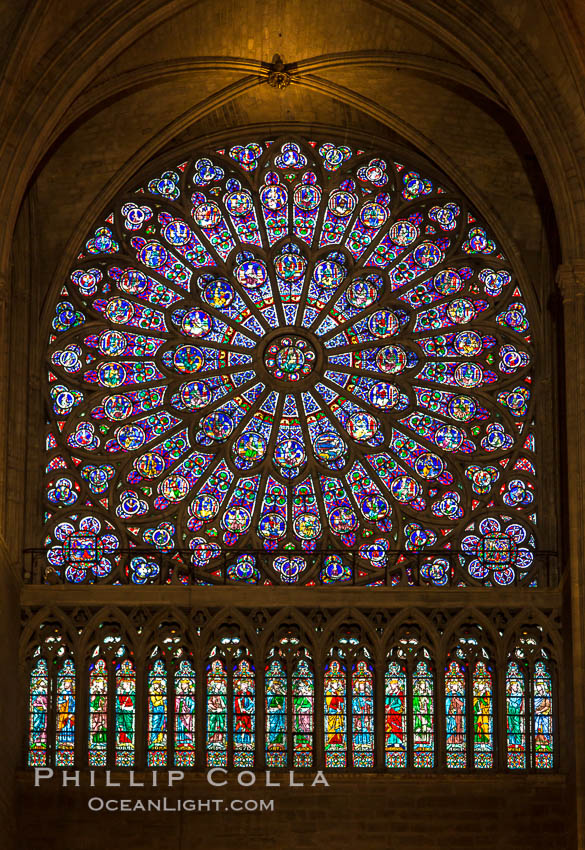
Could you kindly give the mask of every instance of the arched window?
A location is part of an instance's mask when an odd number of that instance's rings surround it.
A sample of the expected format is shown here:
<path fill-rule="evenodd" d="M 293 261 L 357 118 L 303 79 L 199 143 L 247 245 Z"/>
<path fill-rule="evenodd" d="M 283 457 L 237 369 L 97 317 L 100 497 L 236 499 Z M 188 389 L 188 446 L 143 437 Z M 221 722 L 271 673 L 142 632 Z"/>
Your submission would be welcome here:
<path fill-rule="evenodd" d="M 47 661 L 43 658 L 38 658 L 34 664 L 30 676 L 29 699 L 29 746 L 28 765 L 33 766 L 45 765 L 47 760 L 47 722 L 48 700 L 48 668 Z M 36 651 L 41 653 L 40 648 Z"/>
<path fill-rule="evenodd" d="M 240 627 L 227 619 L 216 629 L 218 642 L 211 650 L 195 629 L 187 639 L 176 622 L 162 621 L 153 613 L 151 623 L 129 644 L 112 622 L 99 627 L 101 642 L 96 646 L 90 634 L 86 659 L 80 654 L 77 662 L 66 637 L 69 627 L 54 624 L 44 644 L 38 631 L 31 636 L 27 764 L 84 767 L 279 768 L 483 770 L 487 769 L 548 770 L 557 767 L 556 686 L 557 671 L 543 625 L 530 623 L 508 636 L 510 652 L 496 665 L 492 643 L 497 633 L 475 623 L 462 623 L 458 614 L 448 632 L 421 626 L 414 620 L 388 626 L 387 638 L 373 649 L 366 645 L 370 623 L 355 611 L 331 632 L 309 638 L 293 613 L 264 630 L 257 619 L 258 639 L 245 644 L 239 634 Z M 78 682 L 85 683 L 87 699 L 77 700 Z M 197 692 L 196 669 L 203 669 L 201 696 Z M 257 672 L 254 659 L 264 657 L 262 670 Z M 197 728 L 204 730 L 198 742 Z"/>
<path fill-rule="evenodd" d="M 152 766 L 163 766 L 167 764 L 167 756 L 169 728 L 168 720 L 169 708 L 168 696 L 167 671 L 165 661 L 159 657 L 151 661 L 148 676 L 148 764 Z"/>
<path fill-rule="evenodd" d="M 74 761 L 75 736 L 76 680 L 75 667 L 71 658 L 66 658 L 60 666 L 56 678 L 56 710 L 55 763 L 59 766 L 73 765 Z"/>
<path fill-rule="evenodd" d="M 288 759 L 288 708 L 289 700 L 286 663 L 282 658 L 272 656 L 266 666 L 265 677 L 266 750 L 266 762 L 269 767 L 286 767 Z"/>
<path fill-rule="evenodd" d="M 413 767 L 433 767 L 435 763 L 435 694 L 434 674 L 430 662 L 426 660 L 418 660 L 412 674 L 413 734 Z"/>
<path fill-rule="evenodd" d="M 179 767 L 191 767 L 195 766 L 196 744 L 196 680 L 194 668 L 191 659 L 181 658 L 176 666 L 174 681 L 174 692 L 175 696 L 174 711 L 175 724 L 174 731 L 174 764 Z"/>
<path fill-rule="evenodd" d="M 543 661 L 537 661 L 534 666 L 532 681 L 533 723 L 532 730 L 534 745 L 534 767 L 539 768 L 549 768 L 553 766 L 554 757 L 553 720 L 553 691 L 551 674 Z"/>
<path fill-rule="evenodd" d="M 325 664 L 323 692 L 324 708 L 324 734 L 325 766 L 334 768 L 374 768 L 376 761 L 375 732 L 375 708 L 376 700 L 373 663 L 370 651 L 362 645 L 357 630 L 347 624 L 339 631 L 337 645 L 331 649 Z"/>
<path fill-rule="evenodd" d="M 352 665 L 351 682 L 352 714 L 352 766 L 358 768 L 374 767 L 374 678 L 372 664 L 362 658 Z"/>
<path fill-rule="evenodd" d="M 212 766 L 254 767 L 256 732 L 256 717 L 255 698 L 256 694 L 255 669 L 249 654 L 242 646 L 233 651 L 229 647 L 222 649 L 215 647 L 210 654 L 207 666 L 207 765 Z"/>
<path fill-rule="evenodd" d="M 136 742 L 135 735 L 136 709 L 136 679 L 133 661 L 126 656 L 116 661 L 115 669 L 115 766 L 129 767 L 133 766 Z"/>
<path fill-rule="evenodd" d="M 325 742 L 325 767 L 342 768 L 347 767 L 347 667 L 343 660 L 337 657 L 327 662 L 325 667 L 324 686 L 324 710 L 325 722 L 324 726 Z"/>
<path fill-rule="evenodd" d="M 109 635 L 92 650 L 85 672 L 81 677 L 86 683 L 88 698 L 85 728 L 86 732 L 87 762 L 90 767 L 114 766 L 121 767 L 134 767 L 136 755 L 136 671 L 132 653 L 118 635 Z"/>
<path fill-rule="evenodd" d="M 394 658 L 388 662 L 385 678 L 385 766 L 391 768 L 407 768 L 408 743 L 409 739 L 407 703 L 408 693 L 407 674 L 405 662 Z"/>
<path fill-rule="evenodd" d="M 236 145 L 178 162 L 148 176 L 120 195 L 87 239 L 61 291 L 50 333 L 48 387 L 51 404 L 48 446 L 46 552 L 51 571 L 66 582 L 320 584 L 475 586 L 534 585 L 547 580 L 547 561 L 536 562 L 535 434 L 530 316 L 523 290 L 508 260 L 479 216 L 449 183 L 394 159 L 325 141 L 283 140 Z"/>
<path fill-rule="evenodd" d="M 462 768 L 467 766 L 467 714 L 466 707 L 467 699 L 466 676 L 466 668 L 463 663 L 456 661 L 451 661 L 445 674 L 445 701 L 447 766 Z"/>
<path fill-rule="evenodd" d="M 206 738 L 207 748 L 207 766 L 227 767 L 228 762 L 228 678 L 225 660 L 214 651 L 207 668 L 207 734 Z"/>
<path fill-rule="evenodd" d="M 494 667 L 491 649 L 483 628 L 476 623 L 467 623 L 459 627 L 454 646 L 448 656 L 444 678 L 445 700 L 446 759 L 448 768 L 473 768 L 478 769 L 495 767 L 494 732 Z"/>
<path fill-rule="evenodd" d="M 278 645 L 271 648 L 267 656 L 264 681 L 265 703 L 265 735 L 266 763 L 268 767 L 311 767 L 313 763 L 314 744 L 314 673 L 310 655 L 304 647 L 299 646 L 299 637 L 288 635 L 280 640 Z"/>
<path fill-rule="evenodd" d="M 104 658 L 99 657 L 90 663 L 89 674 L 89 729 L 88 754 L 90 766 L 103 766 L 107 764 L 108 727 L 108 711 L 109 707 L 108 700 L 109 691 L 107 663 Z"/>
<path fill-rule="evenodd" d="M 234 751 L 233 762 L 235 767 L 250 767 L 254 765 L 255 730 L 255 677 L 254 668 L 249 659 L 246 657 L 234 662 L 232 683 L 233 693 L 233 745 Z"/>
<path fill-rule="evenodd" d="M 301 768 L 312 767 L 314 755 L 314 696 L 315 688 L 313 671 L 309 661 L 306 657 L 300 657 L 293 669 L 292 676 L 292 699 L 293 715 L 292 719 L 293 737 L 293 766 Z"/>
<path fill-rule="evenodd" d="M 523 631 L 507 665 L 506 678 L 507 738 L 507 767 L 515 769 L 529 768 L 550 769 L 555 765 L 554 713 L 554 697 L 552 667 L 541 628 Z"/>
<path fill-rule="evenodd" d="M 152 167 L 116 197 L 86 239 L 62 287 L 51 318 L 47 375 L 48 415 L 44 545 L 30 572 L 34 582 L 117 585 L 116 593 L 150 585 L 180 593 L 177 585 L 230 586 L 234 603 L 279 585 L 316 595 L 361 587 L 369 608 L 367 628 L 354 609 L 344 628 L 323 631 L 324 611 L 310 613 L 315 639 L 301 618 L 283 638 L 282 621 L 259 640 L 272 608 L 266 595 L 243 614 L 251 628 L 233 631 L 206 611 L 197 612 L 206 630 L 184 619 L 146 633 L 141 623 L 118 638 L 98 638 L 77 658 L 70 641 L 60 654 L 45 643 L 30 661 L 29 764 L 136 766 L 392 769 L 549 769 L 557 764 L 554 649 L 532 625 L 510 638 L 503 624 L 490 634 L 459 619 L 451 629 L 447 608 L 390 625 L 390 598 L 369 590 L 382 586 L 412 595 L 412 606 L 445 588 L 463 609 L 468 589 L 479 588 L 496 611 L 504 588 L 517 592 L 554 585 L 557 567 L 538 532 L 535 326 L 528 287 L 484 221 L 445 177 L 402 156 L 383 155 L 327 140 L 286 139 L 237 143 Z"/>
<path fill-rule="evenodd" d="M 494 695 L 492 667 L 486 662 L 482 660 L 474 662 L 472 678 L 473 710 L 473 764 L 475 768 L 490 768 L 494 766 Z"/>
<path fill-rule="evenodd" d="M 509 768 L 525 768 L 527 764 L 527 716 L 526 693 L 527 688 L 526 673 L 516 661 L 510 661 L 507 666 L 506 677 L 507 746 L 507 764 Z"/>

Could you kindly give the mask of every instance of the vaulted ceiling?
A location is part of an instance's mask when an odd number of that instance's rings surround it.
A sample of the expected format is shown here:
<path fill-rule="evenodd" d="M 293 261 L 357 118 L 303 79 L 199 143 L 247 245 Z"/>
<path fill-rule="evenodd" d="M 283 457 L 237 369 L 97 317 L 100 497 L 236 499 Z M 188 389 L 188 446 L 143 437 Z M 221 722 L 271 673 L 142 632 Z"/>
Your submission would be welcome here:
<path fill-rule="evenodd" d="M 152 0 L 67 3 L 61 0 L 3 3 L 4 78 L 0 90 L 4 129 L 0 150 L 4 178 L 0 203 L 4 222 L 0 255 L 6 269 L 14 223 L 26 191 L 36 200 L 39 256 L 42 260 L 42 297 L 60 278 L 82 236 L 109 198 L 153 157 L 226 134 L 250 137 L 288 127 L 305 133 L 334 132 L 338 138 L 358 133 L 377 144 L 408 146 L 441 166 L 483 212 L 511 253 L 521 257 L 531 276 L 538 277 L 544 261 L 585 256 L 584 169 L 580 156 L 585 140 L 585 118 L 581 99 L 585 91 L 584 55 L 578 51 L 585 13 L 577 0 L 495 0 L 478 4 L 465 0 L 342 0 L 336 3 L 260 0 Z M 281 91 L 266 83 L 276 53 L 282 57 L 292 81 Z"/>

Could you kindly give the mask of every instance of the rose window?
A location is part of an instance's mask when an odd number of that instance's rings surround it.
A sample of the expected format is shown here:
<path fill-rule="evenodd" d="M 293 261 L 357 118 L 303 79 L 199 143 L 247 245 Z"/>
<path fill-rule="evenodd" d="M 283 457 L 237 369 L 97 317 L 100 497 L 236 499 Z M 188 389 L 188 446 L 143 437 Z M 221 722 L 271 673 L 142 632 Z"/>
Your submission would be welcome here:
<path fill-rule="evenodd" d="M 532 355 L 529 311 L 511 265 L 479 216 L 450 184 L 402 163 L 329 142 L 248 143 L 194 157 L 145 178 L 119 197 L 88 236 L 62 289 L 52 319 L 48 379 L 47 546 L 54 566 L 68 581 L 159 580 L 162 554 L 191 569 L 195 580 L 264 583 L 355 583 L 498 584 L 529 580 L 535 541 L 536 513 Z"/>

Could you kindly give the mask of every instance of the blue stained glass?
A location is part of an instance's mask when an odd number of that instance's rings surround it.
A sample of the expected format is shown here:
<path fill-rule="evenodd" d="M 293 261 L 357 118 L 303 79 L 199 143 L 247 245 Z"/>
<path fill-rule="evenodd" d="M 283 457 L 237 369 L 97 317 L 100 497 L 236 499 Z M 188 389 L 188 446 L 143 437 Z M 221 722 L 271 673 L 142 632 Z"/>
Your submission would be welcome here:
<path fill-rule="evenodd" d="M 256 581 L 258 567 L 236 567 L 236 558 L 250 549 L 330 550 L 342 559 L 319 567 L 319 581 L 346 581 L 343 552 L 351 547 L 361 562 L 352 579 L 365 586 L 378 579 L 370 548 L 372 532 L 393 549 L 417 548 L 423 536 L 445 549 L 464 550 L 461 563 L 467 584 L 504 585 L 528 578 L 534 550 L 538 495 L 535 463 L 527 457 L 525 425 L 534 415 L 530 311 L 509 264 L 484 222 L 448 183 L 374 151 L 359 151 L 333 139 L 246 141 L 155 170 L 139 191 L 129 190 L 92 229 L 54 304 L 46 379 L 52 407 L 46 497 L 52 512 L 47 532 L 50 563 L 70 582 L 109 580 L 120 572 L 127 581 L 152 581 L 149 557 L 117 573 L 113 539 L 119 547 L 145 546 L 159 552 L 161 520 L 173 526 L 170 542 L 208 553 L 199 568 L 217 573 L 222 546 L 234 548 L 230 581 Z M 275 581 L 313 581 L 313 571 L 285 559 L 271 577 Z M 81 505 L 99 519 L 101 531 L 86 533 Z M 367 455 L 366 476 L 348 480 L 349 469 Z M 453 581 L 437 560 L 425 579 Z M 486 514 L 500 525 L 488 532 L 478 527 Z M 496 461 L 487 463 L 485 453 L 496 452 Z M 523 528 L 522 542 L 511 528 Z"/>

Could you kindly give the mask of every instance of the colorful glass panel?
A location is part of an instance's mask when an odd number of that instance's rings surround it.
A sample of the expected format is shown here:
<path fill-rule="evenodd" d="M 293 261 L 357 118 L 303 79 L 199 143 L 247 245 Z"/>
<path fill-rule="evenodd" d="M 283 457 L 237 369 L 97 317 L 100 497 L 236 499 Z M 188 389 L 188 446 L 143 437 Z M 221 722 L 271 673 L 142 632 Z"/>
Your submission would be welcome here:
<path fill-rule="evenodd" d="M 327 663 L 325 668 L 324 685 L 325 744 L 325 765 L 329 768 L 342 768 L 347 766 L 347 712 L 346 673 L 345 666 L 335 659 Z"/>
<path fill-rule="evenodd" d="M 519 666 L 516 662 L 510 662 L 507 667 L 506 678 L 506 704 L 507 726 L 507 767 L 514 769 L 522 769 L 527 767 L 526 713 L 526 684 L 524 675 Z"/>
<path fill-rule="evenodd" d="M 329 140 L 253 142 L 176 163 L 128 191 L 88 235 L 55 303 L 49 341 L 47 381 L 51 402 L 47 489 L 47 558 L 67 582 L 119 580 L 139 584 L 160 581 L 160 552 L 181 548 L 189 565 L 215 577 L 223 565 L 222 546 L 235 553 L 227 568 L 229 581 L 285 583 L 312 581 L 305 558 L 276 553 L 287 543 L 309 553 L 317 549 L 332 551 L 320 574 L 321 583 L 348 581 L 347 546 L 356 553 L 355 582 L 372 585 L 386 565 L 388 549 L 442 548 L 457 555 L 424 559 L 408 579 L 439 585 L 462 583 L 501 586 L 529 578 L 535 546 L 534 380 L 530 312 L 509 262 L 483 222 L 450 184 L 378 155 L 369 157 Z M 256 563 L 237 559 L 260 547 L 269 554 Z M 147 553 L 124 561 L 115 553 L 135 546 Z"/>
<path fill-rule="evenodd" d="M 407 680 L 404 668 L 397 661 L 391 661 L 388 666 L 385 677 L 385 763 L 388 768 L 405 768 L 407 764 L 408 739 L 407 724 Z"/>
<path fill-rule="evenodd" d="M 353 767 L 361 768 L 374 767 L 374 697 L 373 674 L 372 665 L 361 659 L 353 666 L 351 679 L 352 695 L 352 757 Z"/>
<path fill-rule="evenodd" d="M 492 675 L 486 662 L 478 661 L 475 666 L 473 674 L 473 755 L 475 768 L 491 768 L 494 764 L 494 739 L 493 692 Z"/>
<path fill-rule="evenodd" d="M 292 683 L 293 717 L 293 767 L 306 768 L 313 766 L 314 716 L 314 678 L 313 673 L 306 659 L 300 659 L 293 670 Z"/>
<path fill-rule="evenodd" d="M 255 723 L 255 684 L 254 669 L 248 659 L 243 659 L 234 667 L 233 676 L 233 761 L 234 767 L 252 767 L 254 763 Z"/>
<path fill-rule="evenodd" d="M 175 765 L 181 767 L 193 767 L 195 763 L 196 697 L 196 686 L 195 673 L 191 662 L 183 658 L 179 664 L 175 674 L 175 753 L 174 757 Z"/>
<path fill-rule="evenodd" d="M 433 675 L 426 662 L 419 660 L 412 677 L 413 705 L 413 761 L 414 767 L 434 767 L 435 717 L 434 706 L 434 688 Z"/>
<path fill-rule="evenodd" d="M 136 687 L 136 680 L 133 662 L 129 659 L 124 659 L 116 664 L 115 680 L 116 686 L 115 719 L 116 736 L 115 743 L 115 765 L 123 767 L 133 766 L 135 753 Z"/>
<path fill-rule="evenodd" d="M 284 664 L 279 660 L 274 658 L 266 668 L 265 677 L 265 704 L 266 726 L 266 762 L 268 767 L 286 767 L 288 759 L 287 720 L 287 678 Z"/>
<path fill-rule="evenodd" d="M 167 673 L 165 665 L 161 659 L 156 659 L 152 665 L 148 677 L 148 733 L 147 762 L 149 766 L 163 766 L 167 764 L 167 737 L 168 715 L 167 680 Z"/>
<path fill-rule="evenodd" d="M 107 666 L 104 659 L 99 658 L 90 664 L 89 673 L 89 715 L 88 738 L 88 760 L 90 766 L 105 766 L 107 762 L 108 716 L 108 679 Z"/>
<path fill-rule="evenodd" d="M 464 768 L 466 764 L 466 682 L 464 666 L 452 660 L 447 669 L 445 676 L 445 700 L 447 768 Z"/>
<path fill-rule="evenodd" d="M 538 661 L 535 665 L 532 679 L 533 683 L 533 704 L 534 766 L 539 769 L 551 769 L 554 764 L 553 716 L 552 681 L 549 671 L 543 662 Z"/>
<path fill-rule="evenodd" d="M 28 765 L 33 766 L 41 766 L 47 764 L 47 722 L 48 700 L 48 665 L 46 660 L 41 658 L 37 660 L 32 669 L 30 676 L 29 709 L 29 740 Z"/>
<path fill-rule="evenodd" d="M 56 706 L 55 717 L 56 725 L 55 748 L 55 762 L 57 766 L 66 766 L 74 764 L 75 730 L 75 709 L 76 705 L 75 696 L 76 690 L 75 667 L 72 660 L 66 659 L 61 666 L 57 674 L 56 689 Z"/>
<path fill-rule="evenodd" d="M 206 734 L 207 766 L 227 767 L 228 755 L 227 724 L 227 675 L 224 659 L 214 658 L 207 667 L 207 697 Z"/>

